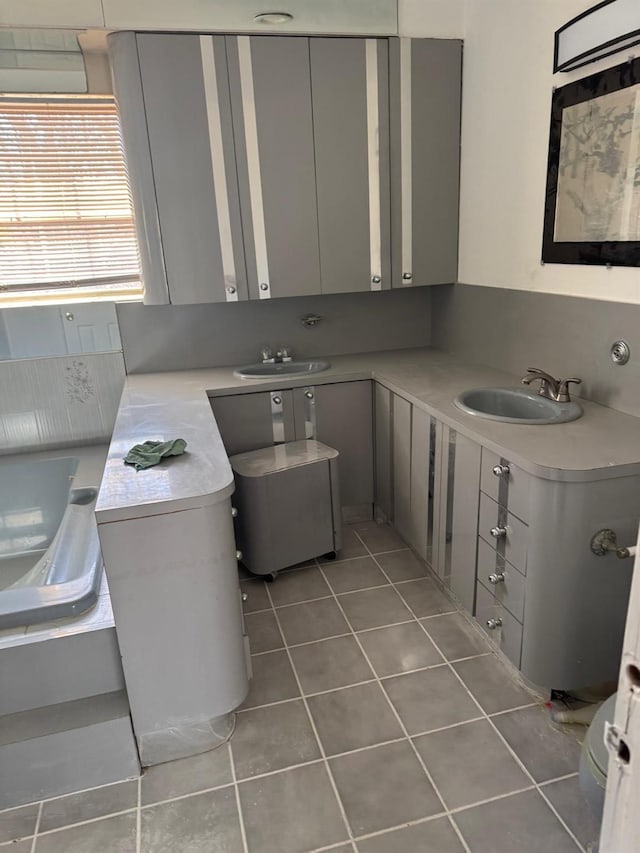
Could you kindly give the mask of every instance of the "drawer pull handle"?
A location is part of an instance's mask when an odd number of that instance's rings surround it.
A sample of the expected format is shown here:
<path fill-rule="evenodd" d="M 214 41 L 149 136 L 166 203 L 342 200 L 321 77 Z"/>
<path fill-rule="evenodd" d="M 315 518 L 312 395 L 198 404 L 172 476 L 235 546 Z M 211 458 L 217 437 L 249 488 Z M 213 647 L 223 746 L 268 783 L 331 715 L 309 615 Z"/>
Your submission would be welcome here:
<path fill-rule="evenodd" d="M 505 577 L 504 573 L 493 573 L 488 575 L 488 580 L 491 584 L 496 585 L 500 583 L 505 583 Z"/>
<path fill-rule="evenodd" d="M 497 539 L 505 538 L 507 534 L 507 527 L 493 527 L 490 531 L 491 536 Z"/>
<path fill-rule="evenodd" d="M 244 591 L 241 595 L 241 598 L 242 602 L 247 602 L 247 601 L 249 597 L 247 593 L 245 592 Z"/>
<path fill-rule="evenodd" d="M 510 472 L 510 466 L 503 464 L 498 464 L 493 467 L 493 473 L 496 477 L 500 477 L 507 476 Z"/>
<path fill-rule="evenodd" d="M 238 515 L 238 510 L 237 508 L 232 506 L 231 509 L 231 514 L 232 518 L 236 518 Z"/>
<path fill-rule="evenodd" d="M 236 559 L 239 563 L 243 558 L 243 554 L 242 551 L 238 550 L 236 552 Z"/>
<path fill-rule="evenodd" d="M 486 621 L 486 625 L 489 630 L 494 630 L 502 626 L 502 617 L 497 617 L 495 618 L 491 618 Z"/>

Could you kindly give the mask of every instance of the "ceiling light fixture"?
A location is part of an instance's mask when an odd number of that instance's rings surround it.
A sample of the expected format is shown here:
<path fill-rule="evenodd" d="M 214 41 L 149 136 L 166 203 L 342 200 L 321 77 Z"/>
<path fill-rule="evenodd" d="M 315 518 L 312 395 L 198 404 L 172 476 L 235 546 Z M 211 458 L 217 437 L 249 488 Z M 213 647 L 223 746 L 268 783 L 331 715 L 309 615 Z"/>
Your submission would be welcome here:
<path fill-rule="evenodd" d="M 255 15 L 254 20 L 258 23 L 270 25 L 276 25 L 290 23 L 293 19 L 293 15 L 285 12 L 268 12 Z"/>

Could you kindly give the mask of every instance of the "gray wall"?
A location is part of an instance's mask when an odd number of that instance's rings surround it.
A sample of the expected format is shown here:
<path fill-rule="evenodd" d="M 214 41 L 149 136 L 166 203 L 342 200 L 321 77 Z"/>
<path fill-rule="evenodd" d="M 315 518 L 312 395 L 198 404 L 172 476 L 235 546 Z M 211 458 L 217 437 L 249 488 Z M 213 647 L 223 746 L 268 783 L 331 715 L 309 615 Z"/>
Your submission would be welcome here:
<path fill-rule="evenodd" d="M 236 303 L 177 306 L 144 306 L 140 303 L 124 303 L 117 306 L 118 316 L 127 372 L 138 373 L 251 363 L 258 360 L 260 347 L 265 344 L 274 348 L 283 344 L 291 345 L 296 358 L 423 346 L 429 345 L 431 288 L 411 288 L 406 290 L 288 298 Z M 325 319 L 313 329 L 303 328 L 299 318 L 307 313 L 317 313 Z"/>
<path fill-rule="evenodd" d="M 581 376 L 583 382 L 578 395 L 640 417 L 640 305 L 635 305 L 516 290 L 458 284 L 432 287 L 432 323 L 431 342 L 433 346 L 453 352 L 466 359 L 521 375 L 531 366 L 539 367 L 559 377 Z M 619 339 L 627 340 L 631 348 L 631 360 L 624 366 L 615 366 L 609 358 L 610 344 Z"/>

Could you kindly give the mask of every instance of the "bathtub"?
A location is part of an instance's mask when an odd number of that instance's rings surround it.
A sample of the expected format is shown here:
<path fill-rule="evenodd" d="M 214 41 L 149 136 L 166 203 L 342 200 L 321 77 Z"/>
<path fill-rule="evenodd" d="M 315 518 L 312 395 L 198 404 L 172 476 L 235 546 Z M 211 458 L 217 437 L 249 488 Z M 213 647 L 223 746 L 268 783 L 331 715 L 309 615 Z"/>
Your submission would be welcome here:
<path fill-rule="evenodd" d="M 96 603 L 102 575 L 102 561 L 94 513 L 97 488 L 73 486 L 79 459 L 70 454 L 41 459 L 42 454 L 27 454 L 0 461 L 0 629 L 36 624 L 83 613 Z"/>

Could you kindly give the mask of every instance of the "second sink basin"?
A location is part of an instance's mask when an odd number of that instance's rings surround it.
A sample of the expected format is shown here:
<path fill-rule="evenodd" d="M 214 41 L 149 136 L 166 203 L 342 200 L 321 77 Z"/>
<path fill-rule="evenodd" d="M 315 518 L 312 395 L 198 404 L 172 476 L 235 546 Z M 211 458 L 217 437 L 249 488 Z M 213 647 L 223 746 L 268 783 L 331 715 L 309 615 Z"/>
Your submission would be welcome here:
<path fill-rule="evenodd" d="M 326 361 L 318 360 L 310 361 L 297 361 L 270 363 L 259 363 L 239 368 L 234 371 L 234 375 L 240 378 L 249 379 L 253 378 L 258 379 L 277 378 L 283 376 L 314 374 L 325 370 L 331 365 Z"/>
<path fill-rule="evenodd" d="M 567 422 L 580 418 L 583 412 L 582 408 L 577 402 L 560 403 L 524 389 L 516 388 L 478 388 L 464 391 L 453 401 L 457 407 L 468 414 L 486 419 L 508 423 L 531 424 L 541 425 Z"/>

